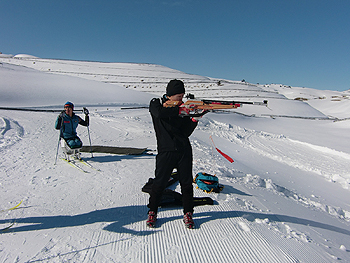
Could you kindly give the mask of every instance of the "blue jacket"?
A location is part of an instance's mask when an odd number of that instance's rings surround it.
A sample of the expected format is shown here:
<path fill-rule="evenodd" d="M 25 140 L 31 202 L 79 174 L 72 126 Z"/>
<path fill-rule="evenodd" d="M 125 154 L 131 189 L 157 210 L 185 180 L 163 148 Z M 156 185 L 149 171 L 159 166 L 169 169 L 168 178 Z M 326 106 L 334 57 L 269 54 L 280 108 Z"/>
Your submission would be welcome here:
<path fill-rule="evenodd" d="M 56 120 L 55 127 L 57 130 L 61 129 L 61 134 L 60 136 L 65 139 L 72 139 L 78 136 L 76 131 L 78 124 L 80 124 L 84 126 L 88 126 L 89 124 L 89 116 L 85 115 L 85 121 L 78 116 L 73 113 L 72 117 L 71 117 L 65 113 L 64 112 L 63 118 L 59 115 Z"/>

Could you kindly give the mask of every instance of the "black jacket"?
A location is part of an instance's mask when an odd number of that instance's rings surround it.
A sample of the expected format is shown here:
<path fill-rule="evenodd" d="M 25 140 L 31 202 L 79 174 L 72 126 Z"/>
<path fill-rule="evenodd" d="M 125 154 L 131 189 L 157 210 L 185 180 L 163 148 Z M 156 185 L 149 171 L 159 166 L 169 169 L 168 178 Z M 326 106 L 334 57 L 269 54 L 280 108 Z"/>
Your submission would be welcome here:
<path fill-rule="evenodd" d="M 155 98 L 150 101 L 149 109 L 152 119 L 156 135 L 157 141 L 157 146 L 158 152 L 171 151 L 182 151 L 188 149 L 192 149 L 189 141 L 189 137 L 197 126 L 197 122 L 193 122 L 190 117 L 179 117 L 179 106 L 169 108 L 163 107 L 162 103 L 159 99 Z"/>

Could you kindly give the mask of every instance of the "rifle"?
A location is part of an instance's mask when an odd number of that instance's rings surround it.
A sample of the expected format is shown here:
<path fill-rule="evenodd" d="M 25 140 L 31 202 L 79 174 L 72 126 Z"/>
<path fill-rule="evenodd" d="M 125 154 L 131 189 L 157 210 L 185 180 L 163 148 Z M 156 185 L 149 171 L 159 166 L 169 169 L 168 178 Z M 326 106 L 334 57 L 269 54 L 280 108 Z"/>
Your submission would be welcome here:
<path fill-rule="evenodd" d="M 204 100 L 195 100 L 193 94 L 189 94 L 185 97 L 189 99 L 184 103 L 181 101 L 173 101 L 167 100 L 165 103 L 165 107 L 183 106 L 189 109 L 190 113 L 187 115 L 182 115 L 180 116 L 200 117 L 209 112 L 210 111 L 228 109 L 236 109 L 243 106 L 243 104 L 254 105 L 258 105 L 267 106 L 268 101 L 266 99 L 262 102 L 240 101 L 233 101 L 211 100 L 206 99 Z"/>

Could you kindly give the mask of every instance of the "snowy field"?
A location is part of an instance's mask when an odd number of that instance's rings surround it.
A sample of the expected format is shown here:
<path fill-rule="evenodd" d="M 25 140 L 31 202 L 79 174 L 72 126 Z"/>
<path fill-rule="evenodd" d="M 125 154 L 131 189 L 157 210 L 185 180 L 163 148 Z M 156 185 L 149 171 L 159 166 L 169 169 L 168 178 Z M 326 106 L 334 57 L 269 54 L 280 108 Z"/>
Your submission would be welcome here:
<path fill-rule="evenodd" d="M 75 103 L 76 114 L 82 115 L 82 106 L 90 110 L 90 136 L 93 145 L 117 146 L 156 149 L 156 141 L 150 116 L 147 109 L 122 109 L 126 107 L 146 107 L 151 98 L 162 96 L 168 81 L 174 78 L 184 80 L 187 91 L 202 99 L 207 98 L 247 101 L 268 101 L 268 107 L 246 105 L 233 111 L 205 114 L 191 138 L 194 154 L 193 173 L 204 172 L 216 174 L 225 189 L 220 193 L 208 194 L 194 188 L 195 197 L 210 196 L 216 204 L 195 207 L 194 218 L 196 227 L 193 231 L 184 227 L 181 207 L 160 208 L 156 229 L 146 228 L 148 195 L 140 190 L 154 174 L 155 155 L 117 155 L 98 153 L 83 153 L 82 157 L 96 169 L 84 166 L 88 173 L 84 173 L 59 159 L 54 166 L 59 134 L 53 125 L 59 112 L 37 112 L 0 109 L 0 211 L 0 228 L 12 227 L 0 232 L 0 262 L 284 262 L 350 262 L 350 92 L 325 91 L 272 84 L 260 85 L 237 81 L 214 79 L 185 73 L 158 65 L 146 64 L 109 63 L 42 59 L 23 55 L 15 56 L 0 55 L 0 107 L 61 110 L 67 99 Z M 84 144 L 89 145 L 88 129 L 82 126 L 77 131 Z M 214 139 L 216 147 L 234 159 L 232 165 L 213 148 L 210 136 Z"/>

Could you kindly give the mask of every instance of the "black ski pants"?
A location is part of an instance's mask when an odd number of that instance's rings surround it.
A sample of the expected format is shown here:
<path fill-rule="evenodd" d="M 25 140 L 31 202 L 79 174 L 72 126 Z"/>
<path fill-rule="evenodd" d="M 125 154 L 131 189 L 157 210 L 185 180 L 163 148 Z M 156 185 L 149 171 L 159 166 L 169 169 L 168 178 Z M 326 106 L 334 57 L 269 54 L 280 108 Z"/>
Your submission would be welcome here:
<path fill-rule="evenodd" d="M 153 211 L 157 213 L 162 194 L 171 176 L 171 174 L 174 168 L 177 168 L 179 178 L 179 182 L 181 187 L 182 199 L 184 214 L 188 212 L 193 212 L 193 188 L 192 181 L 193 183 L 192 170 L 192 150 L 190 146 L 188 150 L 182 151 L 174 151 L 160 152 L 156 157 L 156 162 L 155 179 L 153 183 L 148 206 L 150 211 Z"/>

